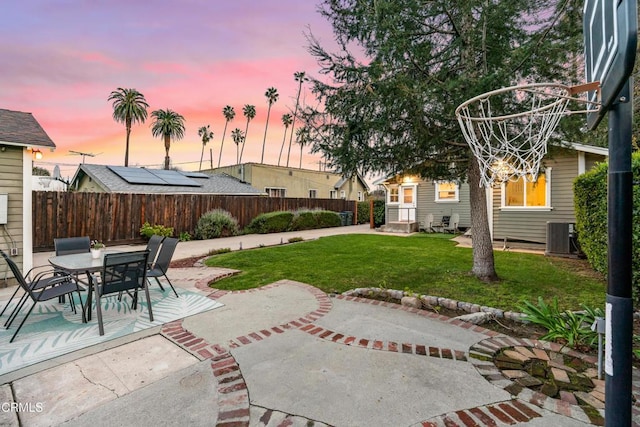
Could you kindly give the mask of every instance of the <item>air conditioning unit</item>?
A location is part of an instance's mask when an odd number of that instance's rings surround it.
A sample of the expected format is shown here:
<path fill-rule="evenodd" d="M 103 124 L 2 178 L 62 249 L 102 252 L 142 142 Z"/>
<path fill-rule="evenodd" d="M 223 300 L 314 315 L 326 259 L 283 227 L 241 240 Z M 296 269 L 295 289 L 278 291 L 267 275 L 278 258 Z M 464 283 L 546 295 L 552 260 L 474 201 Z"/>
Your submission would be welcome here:
<path fill-rule="evenodd" d="M 547 222 L 546 241 L 546 249 L 545 254 L 548 255 L 573 256 L 577 256 L 581 253 L 578 242 L 574 223 Z"/>

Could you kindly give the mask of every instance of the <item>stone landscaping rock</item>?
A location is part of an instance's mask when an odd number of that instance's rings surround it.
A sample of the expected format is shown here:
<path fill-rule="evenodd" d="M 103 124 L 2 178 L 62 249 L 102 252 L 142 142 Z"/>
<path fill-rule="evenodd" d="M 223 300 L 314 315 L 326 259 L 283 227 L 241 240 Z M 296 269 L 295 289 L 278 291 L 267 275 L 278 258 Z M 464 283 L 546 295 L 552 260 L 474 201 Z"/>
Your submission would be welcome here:
<path fill-rule="evenodd" d="M 558 388 L 556 384 L 552 382 L 547 382 L 549 383 L 546 383 L 541 387 L 540 392 L 550 397 L 555 397 L 558 393 Z"/>
<path fill-rule="evenodd" d="M 474 312 L 476 313 L 471 313 L 459 316 L 455 318 L 462 321 L 478 325 L 488 322 L 492 317 L 491 313 L 481 312 Z"/>
<path fill-rule="evenodd" d="M 412 296 L 405 296 L 401 298 L 401 305 L 419 309 L 420 308 L 422 307 L 422 303 L 420 299 L 416 297 Z"/>
<path fill-rule="evenodd" d="M 536 348 L 531 349 L 536 356 L 536 358 L 541 359 L 539 360 L 549 361 L 549 357 L 546 351 Z"/>
<path fill-rule="evenodd" d="M 543 382 L 537 378 L 534 377 L 526 373 L 524 373 L 526 374 L 522 377 L 515 380 L 517 383 L 525 387 L 533 387 L 538 386 L 543 384 Z"/>
<path fill-rule="evenodd" d="M 531 358 L 516 351 L 512 350 L 505 350 L 502 354 L 510 359 L 514 360 L 518 363 L 524 363 L 530 360 L 531 360 Z"/>
<path fill-rule="evenodd" d="M 597 409 L 603 409 L 605 408 L 605 404 L 591 395 L 585 392 L 579 391 L 578 391 L 574 393 L 575 397 L 580 401 Z"/>

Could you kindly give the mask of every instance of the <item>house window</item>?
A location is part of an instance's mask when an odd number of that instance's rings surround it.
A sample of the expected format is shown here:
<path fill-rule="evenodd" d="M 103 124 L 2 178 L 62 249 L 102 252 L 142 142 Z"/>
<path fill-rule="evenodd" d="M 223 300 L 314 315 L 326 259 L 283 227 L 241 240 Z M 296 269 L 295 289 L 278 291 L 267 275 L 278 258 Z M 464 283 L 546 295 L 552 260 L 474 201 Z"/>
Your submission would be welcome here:
<path fill-rule="evenodd" d="M 393 204 L 395 204 L 399 203 L 399 187 L 395 186 L 397 187 L 393 187 L 389 188 L 388 195 L 388 203 Z"/>
<path fill-rule="evenodd" d="M 316 197 L 317 199 L 317 190 L 315 189 L 310 189 L 309 192 L 309 198 L 315 199 Z"/>
<path fill-rule="evenodd" d="M 269 197 L 286 197 L 286 189 L 284 188 L 273 188 L 267 187 L 266 186 L 265 191 Z"/>
<path fill-rule="evenodd" d="M 337 191 L 335 190 L 330 190 L 330 199 L 337 199 Z"/>
<path fill-rule="evenodd" d="M 459 202 L 459 185 L 454 182 L 435 182 L 435 202 Z"/>
<path fill-rule="evenodd" d="M 346 199 L 346 194 L 345 190 L 341 190 L 340 193 L 340 198 L 342 199 Z"/>
<path fill-rule="evenodd" d="M 547 168 L 544 173 L 540 174 L 535 182 L 526 181 L 522 177 L 515 181 L 508 181 L 502 185 L 502 208 L 522 208 L 529 209 L 550 208 L 550 188 L 551 168 Z"/>
<path fill-rule="evenodd" d="M 362 191 L 358 191 L 357 196 L 357 200 L 360 201 L 364 201 L 363 193 Z"/>

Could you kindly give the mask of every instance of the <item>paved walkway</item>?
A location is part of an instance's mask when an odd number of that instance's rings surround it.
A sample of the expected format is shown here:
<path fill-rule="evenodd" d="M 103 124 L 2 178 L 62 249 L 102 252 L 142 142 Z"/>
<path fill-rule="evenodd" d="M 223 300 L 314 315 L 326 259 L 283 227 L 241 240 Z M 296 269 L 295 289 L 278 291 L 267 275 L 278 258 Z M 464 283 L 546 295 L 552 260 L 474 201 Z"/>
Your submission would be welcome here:
<path fill-rule="evenodd" d="M 512 346 L 544 347 L 544 343 L 512 339 L 483 328 L 424 311 L 378 301 L 341 295 L 328 295 L 309 285 L 285 280 L 258 289 L 236 292 L 219 291 L 208 287 L 209 282 L 233 273 L 227 269 L 196 267 L 169 270 L 175 285 L 199 292 L 223 303 L 224 307 L 164 325 L 141 334 L 44 363 L 0 379 L 1 402 L 0 425 L 131 426 L 417 426 L 583 426 L 602 421 L 598 414 L 586 414 L 579 406 L 533 393 L 514 392 L 514 382 L 507 379 L 490 363 L 471 357 L 475 354 Z M 267 245 L 243 236 L 243 247 Z M 213 243 L 191 250 L 207 252 Z M 8 410 L 11 400 L 21 405 Z"/>

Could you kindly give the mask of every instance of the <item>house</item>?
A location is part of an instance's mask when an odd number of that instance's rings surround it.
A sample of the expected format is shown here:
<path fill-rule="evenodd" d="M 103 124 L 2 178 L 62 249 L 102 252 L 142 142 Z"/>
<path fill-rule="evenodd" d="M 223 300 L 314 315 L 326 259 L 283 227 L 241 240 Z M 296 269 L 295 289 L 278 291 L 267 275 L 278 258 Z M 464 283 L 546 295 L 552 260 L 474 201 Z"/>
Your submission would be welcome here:
<path fill-rule="evenodd" d="M 226 173 L 263 191 L 271 197 L 312 198 L 344 199 L 358 201 L 364 201 L 369 188 L 363 178 L 359 175 L 349 178 L 337 173 L 255 163 L 245 163 L 217 168 L 209 171 L 215 173 Z"/>
<path fill-rule="evenodd" d="M 56 147 L 54 143 L 31 113 L 0 109 L 0 233 L 4 236 L 0 245 L 1 249 L 10 254 L 16 263 L 23 271 L 27 271 L 33 266 L 32 251 L 32 171 L 33 159 L 37 156 L 42 156 L 42 151 L 46 149 L 52 150 Z"/>
<path fill-rule="evenodd" d="M 513 182 L 497 184 L 487 190 L 490 229 L 494 240 L 507 241 L 524 241 L 546 244 L 548 223 L 576 223 L 573 200 L 573 181 L 579 175 L 592 168 L 596 163 L 606 161 L 609 149 L 574 143 L 551 147 L 550 152 L 543 161 L 542 170 L 536 183 L 525 183 L 523 179 Z M 386 220 L 385 229 L 389 231 L 408 232 L 416 231 L 423 225 L 428 214 L 432 214 L 437 223 L 442 217 L 456 213 L 460 215 L 459 229 L 463 230 L 470 227 L 469 185 L 465 183 L 426 181 L 414 176 L 399 175 L 380 181 L 386 191 Z"/>
<path fill-rule="evenodd" d="M 81 164 L 71 180 L 70 188 L 74 191 L 89 192 L 123 193 L 144 194 L 166 193 L 177 194 L 198 194 L 251 196 L 264 195 L 263 192 L 233 177 L 222 173 L 212 174 L 171 170 L 163 170 L 129 167 L 88 164 Z"/>

